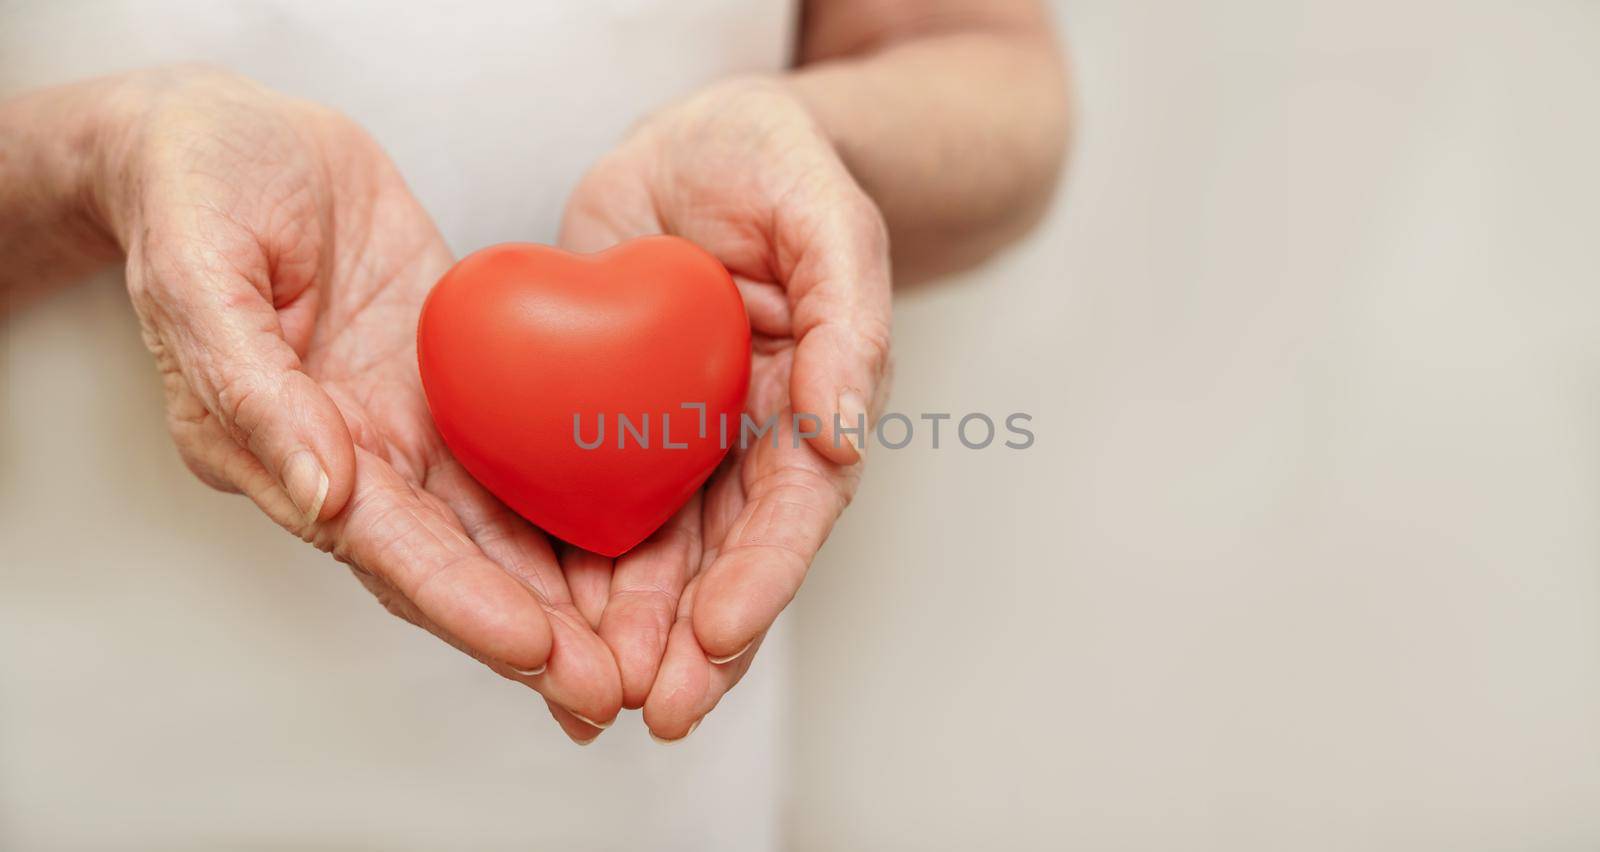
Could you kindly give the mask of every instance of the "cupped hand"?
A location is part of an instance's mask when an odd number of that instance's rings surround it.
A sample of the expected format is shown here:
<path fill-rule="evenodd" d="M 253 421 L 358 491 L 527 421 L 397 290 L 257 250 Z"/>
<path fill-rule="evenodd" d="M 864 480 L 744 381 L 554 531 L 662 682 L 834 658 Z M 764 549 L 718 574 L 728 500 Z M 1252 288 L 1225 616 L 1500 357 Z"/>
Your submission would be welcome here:
<path fill-rule="evenodd" d="M 427 629 L 504 675 L 540 690 L 570 737 L 586 741 L 618 712 L 621 683 L 611 653 L 576 608 L 549 540 L 478 485 L 451 456 L 434 428 L 420 387 L 414 332 L 422 300 L 452 259 L 441 237 L 382 150 L 352 122 L 323 107 L 281 96 L 236 76 L 194 68 L 135 74 L 119 87 L 117 131 L 107 134 L 98 200 L 108 227 L 126 250 L 128 288 L 165 384 L 170 429 L 185 462 L 205 483 L 248 495 L 275 521 L 347 563 L 389 610 Z"/>
<path fill-rule="evenodd" d="M 578 610 L 609 644 L 620 668 L 623 706 L 641 707 L 652 734 L 667 741 L 685 737 L 743 675 L 767 630 L 796 593 L 815 555 L 856 488 L 867 431 L 837 432 L 835 428 L 870 429 L 868 412 L 886 391 L 891 309 L 887 236 L 881 214 L 845 167 L 800 100 L 782 82 L 762 79 L 729 82 L 655 115 L 588 173 L 569 201 L 560 238 L 564 248 L 593 252 L 634 236 L 665 232 L 692 240 L 718 257 L 732 272 L 744 297 L 753 332 L 752 373 L 746 413 L 758 424 L 776 415 L 777 433 L 734 450 L 701 492 L 645 544 L 614 560 L 576 549 L 564 549 L 561 558 Z"/>

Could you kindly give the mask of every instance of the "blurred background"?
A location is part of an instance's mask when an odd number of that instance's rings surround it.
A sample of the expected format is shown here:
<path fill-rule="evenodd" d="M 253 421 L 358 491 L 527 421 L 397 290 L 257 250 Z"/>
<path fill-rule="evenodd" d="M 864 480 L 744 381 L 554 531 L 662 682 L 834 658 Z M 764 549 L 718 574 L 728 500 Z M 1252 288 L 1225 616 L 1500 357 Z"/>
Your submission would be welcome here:
<path fill-rule="evenodd" d="M 0 454 L 0 848 L 716 848 L 724 835 L 782 849 L 1590 850 L 1600 845 L 1600 252 L 1600 4 L 1581 0 L 1352 2 L 1075 0 L 1055 4 L 1082 100 L 1074 164 L 1052 216 L 1031 238 L 981 270 L 898 294 L 895 410 L 1033 414 L 1031 450 L 882 449 L 772 646 L 694 738 L 638 759 L 636 714 L 584 751 L 565 741 L 536 699 L 385 613 L 338 566 L 272 527 L 246 500 L 213 495 L 184 471 L 162 427 L 160 390 L 115 277 L 61 293 L 4 326 L 6 415 Z M 728 802 L 718 824 L 690 818 L 685 802 Z M 85 337 L 79 318 L 87 311 L 121 333 Z M 43 352 L 54 373 L 17 369 L 21 352 Z"/>

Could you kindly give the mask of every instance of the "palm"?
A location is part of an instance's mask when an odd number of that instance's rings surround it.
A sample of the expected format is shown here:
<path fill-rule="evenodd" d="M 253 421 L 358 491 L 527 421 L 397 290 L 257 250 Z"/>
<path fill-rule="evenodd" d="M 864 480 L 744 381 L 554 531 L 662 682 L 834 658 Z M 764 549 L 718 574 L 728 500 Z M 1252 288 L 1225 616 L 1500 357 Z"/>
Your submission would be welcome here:
<path fill-rule="evenodd" d="M 818 352 L 836 331 L 887 305 L 887 275 L 881 221 L 795 104 L 780 93 L 758 88 L 702 109 L 695 101 L 644 129 L 590 173 L 569 202 L 561 243 L 572 250 L 595 251 L 630 237 L 665 232 L 691 239 L 725 262 L 742 291 L 752 326 L 752 372 L 746 412 L 759 423 L 776 414 L 779 434 L 733 452 L 696 497 L 647 542 L 615 561 L 573 549 L 562 557 L 579 609 L 611 647 L 621 671 L 624 707 L 643 706 L 650 729 L 669 739 L 685 735 L 743 675 L 765 630 L 796 591 L 815 552 L 855 490 L 860 468 L 851 449 L 825 455 L 826 447 L 793 440 L 794 396 L 809 395 L 804 411 L 832 410 L 814 403 L 824 391 L 831 406 L 835 376 Z M 886 346 L 886 319 L 865 356 L 863 388 L 872 393 Z"/>

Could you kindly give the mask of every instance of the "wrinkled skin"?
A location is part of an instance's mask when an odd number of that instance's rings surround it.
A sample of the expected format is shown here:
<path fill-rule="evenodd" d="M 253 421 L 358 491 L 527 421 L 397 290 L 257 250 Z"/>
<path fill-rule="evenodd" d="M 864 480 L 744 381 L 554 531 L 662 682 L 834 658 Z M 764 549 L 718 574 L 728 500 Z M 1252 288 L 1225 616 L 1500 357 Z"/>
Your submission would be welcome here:
<path fill-rule="evenodd" d="M 184 460 L 204 482 L 247 495 L 277 522 L 348 563 L 387 608 L 545 696 L 557 721 L 576 742 L 590 742 L 623 705 L 644 707 L 646 723 L 663 740 L 684 737 L 747 670 L 760 639 L 792 596 L 858 481 L 861 455 L 830 424 L 858 425 L 883 392 L 889 337 L 888 251 L 883 221 L 797 99 L 778 82 L 748 80 L 719 87 L 655 116 L 595 168 L 571 198 L 560 241 L 572 250 L 597 250 L 638 234 L 669 232 L 694 240 L 724 260 L 740 284 L 755 332 L 749 414 L 780 419 L 778 439 L 734 452 L 698 496 L 643 546 L 615 561 L 564 547 L 559 561 L 550 541 L 477 485 L 452 458 L 431 423 L 417 376 L 414 331 L 425 293 L 453 260 L 438 233 L 377 144 L 339 115 L 224 74 L 188 69 L 137 75 L 127 85 L 125 117 L 105 145 L 102 215 L 128 255 L 128 288 L 165 382 L 171 430 Z M 795 442 L 789 414 L 796 409 L 818 415 L 823 435 Z M 307 451 L 327 481 L 304 476 Z"/>
<path fill-rule="evenodd" d="M 645 544 L 615 560 L 570 548 L 561 555 L 578 610 L 609 644 L 620 668 L 623 706 L 641 707 L 653 735 L 669 741 L 685 737 L 749 669 L 756 645 L 799 588 L 812 560 L 857 487 L 862 458 L 848 438 L 832 432 L 836 412 L 845 426 L 860 424 L 886 390 L 890 320 L 889 248 L 882 216 L 846 169 L 799 99 L 782 82 L 758 79 L 726 83 L 655 115 L 593 169 L 570 198 L 561 235 L 564 248 L 597 251 L 629 237 L 664 232 L 691 239 L 717 256 L 732 271 L 744 296 L 753 331 L 752 378 L 746 412 L 759 423 L 776 414 L 782 427 L 775 446 L 766 439 L 731 454 L 698 496 Z M 815 413 L 823 424 L 821 437 L 794 441 L 792 412 Z"/>
<path fill-rule="evenodd" d="M 114 189 L 103 194 L 104 219 L 127 253 L 128 288 L 164 380 L 171 433 L 187 465 L 209 485 L 246 494 L 277 522 L 345 562 L 386 607 L 544 695 L 569 732 L 596 731 L 573 714 L 604 723 L 620 709 L 620 680 L 610 652 L 575 607 L 549 540 L 485 491 L 454 460 L 433 427 L 420 386 L 415 355 L 415 327 L 423 298 L 453 258 L 383 151 L 353 123 L 324 108 L 278 95 L 235 76 L 186 68 L 137 76 L 121 92 L 126 118 L 107 141 L 104 168 Z"/>

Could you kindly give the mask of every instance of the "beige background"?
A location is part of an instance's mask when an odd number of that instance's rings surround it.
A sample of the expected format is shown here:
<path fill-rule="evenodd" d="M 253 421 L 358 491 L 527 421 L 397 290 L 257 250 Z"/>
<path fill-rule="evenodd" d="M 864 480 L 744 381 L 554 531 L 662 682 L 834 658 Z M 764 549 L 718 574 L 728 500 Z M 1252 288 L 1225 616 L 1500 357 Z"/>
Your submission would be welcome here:
<path fill-rule="evenodd" d="M 1600 444 L 1600 3 L 1120 2 L 1066 3 L 1065 22 L 1081 75 L 1083 134 L 1065 203 L 1038 239 L 980 273 L 897 304 L 900 409 L 1036 410 L 1039 445 L 1027 453 L 879 453 L 859 500 L 806 589 L 800 611 L 798 766 L 792 835 L 801 849 L 1062 848 L 1105 850 L 1588 850 L 1600 848 Z"/>
<path fill-rule="evenodd" d="M 1600 847 L 1600 342 L 1595 330 L 1600 183 L 1600 4 L 1585 2 L 1112 2 L 1062 4 L 1083 93 L 1081 142 L 1065 201 L 1032 240 L 977 273 L 900 296 L 896 410 L 1035 414 L 1034 449 L 876 451 L 863 489 L 789 616 L 795 659 L 761 659 L 755 674 L 688 743 L 637 760 L 626 724 L 574 761 L 536 703 L 383 614 L 338 569 L 274 530 L 248 506 L 204 491 L 163 446 L 156 388 L 113 284 L 69 292 L 7 326 L 6 425 L 0 448 L 0 846 L 48 847 L 701 848 L 723 828 L 754 834 L 782 815 L 769 844 L 801 849 L 1587 850 Z M 683 757 L 768 749 L 770 814 L 731 806 L 718 826 L 670 814 L 749 786 L 750 764 Z M 780 743 L 740 711 L 769 699 L 786 710 Z M 19 350 L 52 352 L 55 375 L 15 369 Z M 84 313 L 105 312 L 123 334 L 84 339 Z"/>

